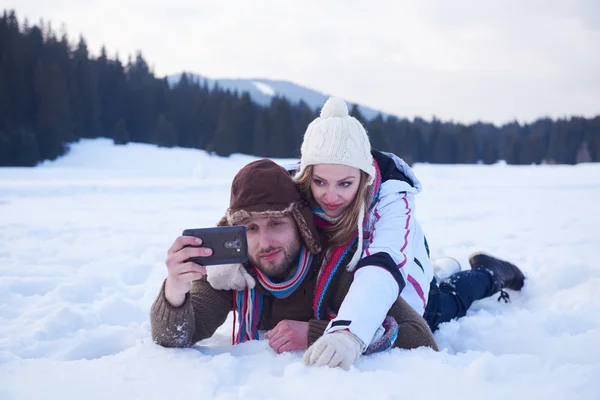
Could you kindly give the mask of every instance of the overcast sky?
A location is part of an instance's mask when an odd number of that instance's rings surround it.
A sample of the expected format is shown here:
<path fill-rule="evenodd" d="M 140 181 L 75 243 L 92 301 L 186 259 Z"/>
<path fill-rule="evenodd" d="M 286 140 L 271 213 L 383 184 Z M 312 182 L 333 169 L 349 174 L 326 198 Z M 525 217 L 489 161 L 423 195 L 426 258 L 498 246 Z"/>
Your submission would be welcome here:
<path fill-rule="evenodd" d="M 414 1 L 346 0 L 248 1 L 154 0 L 0 0 L 2 8 L 15 9 L 21 22 L 26 17 L 32 25 L 42 18 L 51 22 L 57 31 L 63 23 L 72 39 L 83 34 L 94 54 L 103 43 L 112 56 L 118 51 L 122 60 L 139 49 L 159 76 L 188 70 L 213 78 L 266 78 L 287 80 L 403 117 L 439 118 L 470 123 L 477 120 L 501 123 L 516 119 L 527 123 L 542 116 L 559 117 L 575 115 L 600 115 L 600 1 L 596 0 L 430 0 Z"/>

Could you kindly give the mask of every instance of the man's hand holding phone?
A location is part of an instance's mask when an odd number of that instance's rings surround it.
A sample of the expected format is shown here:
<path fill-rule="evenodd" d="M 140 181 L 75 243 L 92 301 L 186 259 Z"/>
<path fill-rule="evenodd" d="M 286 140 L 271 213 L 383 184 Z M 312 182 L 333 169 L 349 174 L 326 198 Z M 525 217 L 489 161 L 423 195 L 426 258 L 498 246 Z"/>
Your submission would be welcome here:
<path fill-rule="evenodd" d="M 213 254 L 212 249 L 203 247 L 197 247 L 202 245 L 202 240 L 192 236 L 179 236 L 168 251 L 166 262 L 168 274 L 165 286 L 165 296 L 168 302 L 174 307 L 179 307 L 184 303 L 186 294 L 190 291 L 192 281 L 200 279 L 206 275 L 206 267 L 187 260 L 192 257 L 207 257 Z M 195 247 L 186 247 L 188 246 L 197 246 Z"/>

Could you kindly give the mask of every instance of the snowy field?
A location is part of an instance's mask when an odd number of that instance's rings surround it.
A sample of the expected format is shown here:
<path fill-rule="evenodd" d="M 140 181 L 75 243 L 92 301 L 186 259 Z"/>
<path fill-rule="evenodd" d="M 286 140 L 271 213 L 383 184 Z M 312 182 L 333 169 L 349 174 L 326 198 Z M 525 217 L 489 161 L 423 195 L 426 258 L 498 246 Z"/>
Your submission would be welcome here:
<path fill-rule="evenodd" d="M 164 264 L 167 249 L 183 229 L 215 225 L 227 206 L 231 179 L 238 169 L 253 158 L 239 155 L 224 160 L 196 150 L 158 149 L 144 145 L 113 146 L 109 140 L 96 140 L 77 143 L 68 156 L 33 169 L 0 167 L 0 400 L 41 399 L 330 399 L 600 399 L 600 211 L 600 165 L 558 166 L 460 166 L 416 165 L 414 169 L 425 189 L 417 198 L 417 215 L 427 235 L 434 258 L 445 255 L 457 257 L 466 268 L 469 254 L 480 249 L 511 260 L 522 268 L 528 278 L 522 293 L 511 292 L 512 304 L 498 303 L 496 297 L 477 302 L 464 319 L 443 325 L 436 335 L 441 350 L 393 351 L 360 359 L 350 371 L 310 368 L 303 365 L 300 353 L 275 354 L 263 340 L 230 347 L 231 319 L 214 336 L 191 349 L 165 349 L 150 340 L 148 313 L 167 270 Z"/>

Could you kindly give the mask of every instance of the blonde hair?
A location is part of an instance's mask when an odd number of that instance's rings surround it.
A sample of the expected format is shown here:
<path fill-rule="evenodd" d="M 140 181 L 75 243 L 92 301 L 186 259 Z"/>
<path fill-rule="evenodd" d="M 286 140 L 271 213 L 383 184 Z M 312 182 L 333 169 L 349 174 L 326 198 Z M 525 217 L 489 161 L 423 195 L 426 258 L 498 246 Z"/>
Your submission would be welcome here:
<path fill-rule="evenodd" d="M 327 235 L 329 246 L 336 247 L 347 242 L 357 234 L 358 225 L 357 225 L 362 203 L 364 202 L 366 211 L 369 207 L 368 201 L 370 196 L 368 183 L 369 175 L 360 169 L 360 177 L 359 188 L 354 198 L 348 208 L 337 222 L 332 226 L 325 228 Z M 302 193 L 303 197 L 311 203 L 316 203 L 311 190 L 312 175 L 314 169 L 314 165 L 309 165 L 304 169 L 302 173 L 296 180 L 296 184 Z"/>

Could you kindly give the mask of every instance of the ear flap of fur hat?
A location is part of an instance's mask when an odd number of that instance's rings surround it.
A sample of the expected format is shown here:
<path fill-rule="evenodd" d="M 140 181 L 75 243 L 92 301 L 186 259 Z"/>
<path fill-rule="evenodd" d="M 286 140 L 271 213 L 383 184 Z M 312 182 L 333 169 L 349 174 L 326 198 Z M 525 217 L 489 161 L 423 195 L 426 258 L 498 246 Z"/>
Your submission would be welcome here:
<path fill-rule="evenodd" d="M 292 215 L 295 220 L 303 240 L 309 252 L 314 254 L 318 253 L 322 250 L 320 242 L 320 237 L 314 222 L 314 216 L 307 204 L 294 207 Z"/>
<path fill-rule="evenodd" d="M 217 224 L 218 227 L 230 226 L 229 225 L 226 215 L 222 217 Z"/>

